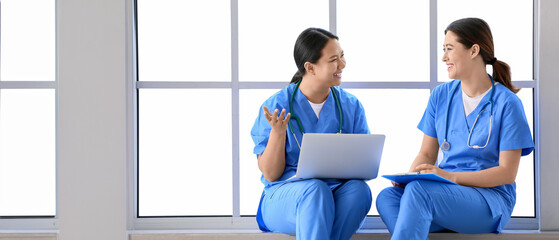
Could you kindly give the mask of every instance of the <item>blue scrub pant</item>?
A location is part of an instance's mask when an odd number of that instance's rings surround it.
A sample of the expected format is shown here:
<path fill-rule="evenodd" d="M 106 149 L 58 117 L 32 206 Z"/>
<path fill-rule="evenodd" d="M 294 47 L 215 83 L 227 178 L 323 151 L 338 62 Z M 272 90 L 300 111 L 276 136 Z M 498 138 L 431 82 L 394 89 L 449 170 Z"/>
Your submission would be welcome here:
<path fill-rule="evenodd" d="M 363 180 L 350 180 L 336 184 L 330 184 L 318 179 L 299 180 L 275 185 L 266 190 L 266 195 L 262 198 L 261 208 L 263 220 L 269 231 L 295 235 L 297 240 L 325 240 L 329 239 L 336 240 L 340 239 L 349 240 L 359 228 L 370 209 L 372 202 L 371 192 L 368 185 Z"/>
<path fill-rule="evenodd" d="M 500 222 L 500 218 L 493 218 L 490 208 L 483 196 L 475 188 L 431 181 L 418 180 L 408 183 L 405 188 L 395 187 L 390 187 L 381 191 L 377 197 L 376 206 L 381 218 L 392 235 L 391 239 L 420 240 L 428 239 L 428 233 L 444 230 L 450 230 L 461 233 L 486 233 L 495 232 Z"/>

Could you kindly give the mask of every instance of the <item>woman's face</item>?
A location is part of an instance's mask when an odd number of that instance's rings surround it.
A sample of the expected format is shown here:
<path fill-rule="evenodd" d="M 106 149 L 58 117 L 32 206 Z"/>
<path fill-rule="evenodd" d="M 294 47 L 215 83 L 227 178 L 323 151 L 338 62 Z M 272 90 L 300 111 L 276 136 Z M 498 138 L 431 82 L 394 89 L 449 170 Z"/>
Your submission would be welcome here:
<path fill-rule="evenodd" d="M 317 62 L 312 65 L 312 73 L 319 81 L 319 82 L 323 83 L 329 87 L 341 85 L 342 70 L 345 68 L 346 63 L 345 60 L 344 53 L 339 43 L 336 39 L 330 39 L 322 50 L 321 58 Z"/>
<path fill-rule="evenodd" d="M 442 59 L 442 61 L 446 63 L 447 67 L 448 75 L 450 79 L 459 79 L 469 72 L 471 68 L 472 64 L 472 58 L 470 52 L 462 43 L 458 42 L 458 36 L 451 31 L 447 31 L 444 42 L 443 47 L 444 53 Z"/>

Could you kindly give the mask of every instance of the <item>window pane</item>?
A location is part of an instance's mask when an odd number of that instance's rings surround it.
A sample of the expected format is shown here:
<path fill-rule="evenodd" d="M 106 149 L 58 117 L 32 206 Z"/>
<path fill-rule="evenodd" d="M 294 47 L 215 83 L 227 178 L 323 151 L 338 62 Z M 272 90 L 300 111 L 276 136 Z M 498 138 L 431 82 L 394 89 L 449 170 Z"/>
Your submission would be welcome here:
<path fill-rule="evenodd" d="M 393 89 L 345 89 L 357 96 L 364 107 L 371 133 L 378 134 L 385 134 L 386 138 L 380 167 L 378 176 L 375 180 L 368 181 L 374 201 L 382 189 L 392 186 L 390 181 L 379 176 L 385 174 L 392 174 L 408 171 L 420 148 L 423 136 L 423 133 L 417 129 L 417 125 L 420 121 L 427 104 L 430 92 L 426 89 L 411 89 L 407 90 Z M 369 215 L 378 215 L 375 202 L 373 202 Z"/>
<path fill-rule="evenodd" d="M 309 27 L 318 27 L 328 30 L 329 21 L 328 16 L 329 9 L 328 1 L 316 0 L 299 1 L 295 0 L 273 1 L 249 0 L 239 0 L 239 81 L 268 81 L 289 82 L 297 70 L 294 60 L 293 49 L 298 35 L 305 29 Z"/>
<path fill-rule="evenodd" d="M 55 192 L 55 89 L 39 90 L 1 89 L 0 95 L 0 216 L 52 216 L 56 215 Z"/>
<path fill-rule="evenodd" d="M 140 81 L 231 81 L 231 40 L 230 1 L 226 0 L 212 1 L 153 0 L 137 0 L 138 65 Z"/>
<path fill-rule="evenodd" d="M 406 0 L 402 1 L 384 1 L 356 0 L 354 1 L 337 1 L 338 19 L 337 31 L 340 38 L 340 42 L 346 57 L 347 65 L 344 71 L 344 81 L 429 81 L 430 58 L 429 49 L 429 1 Z"/>
<path fill-rule="evenodd" d="M 516 179 L 516 184 L 517 198 L 515 207 L 511 216 L 522 217 L 535 217 L 535 192 L 534 185 L 535 187 L 534 178 L 534 155 L 532 152 L 530 155 L 524 156 L 521 159 Z M 527 119 L 532 133 L 534 133 L 533 122 L 534 118 L 533 111 L 533 88 L 524 88 L 516 94 L 522 101 Z"/>
<path fill-rule="evenodd" d="M 139 94 L 139 154 L 138 158 L 139 176 L 139 216 L 217 215 L 232 215 L 232 177 L 231 94 L 229 89 L 140 89 Z"/>
<path fill-rule="evenodd" d="M 518 1 L 496 0 L 445 0 L 443 1 L 438 1 L 438 23 L 437 34 L 439 63 L 438 72 L 438 77 L 439 81 L 448 81 L 448 75 L 445 64 L 441 61 L 443 53 L 442 48 L 444 41 L 444 29 L 452 22 L 459 19 L 467 17 L 476 17 L 484 19 L 490 26 L 494 40 L 495 52 L 495 57 L 509 64 L 511 68 L 512 76 L 512 80 L 533 80 L 533 1 L 528 0 Z M 488 67 L 488 72 L 492 73 L 491 67 Z M 495 9 L 499 9 L 497 15 Z"/>
<path fill-rule="evenodd" d="M 240 90 L 240 97 L 240 170 L 240 215 L 256 215 L 257 209 L 262 191 L 264 186 L 260 180 L 262 174 L 258 168 L 256 155 L 253 153 L 254 145 L 250 132 L 257 116 L 258 116 L 259 111 L 262 111 L 260 107 L 263 102 L 279 90 L 280 89 L 260 89 L 256 90 L 253 89 L 249 90 Z"/>
<path fill-rule="evenodd" d="M 55 0 L 2 0 L 0 8 L 1 24 L 0 28 L 1 34 L 0 44 L 1 50 L 0 66 L 1 72 L 0 79 L 3 81 L 23 81 L 27 80 L 38 81 L 53 81 L 55 78 Z"/>

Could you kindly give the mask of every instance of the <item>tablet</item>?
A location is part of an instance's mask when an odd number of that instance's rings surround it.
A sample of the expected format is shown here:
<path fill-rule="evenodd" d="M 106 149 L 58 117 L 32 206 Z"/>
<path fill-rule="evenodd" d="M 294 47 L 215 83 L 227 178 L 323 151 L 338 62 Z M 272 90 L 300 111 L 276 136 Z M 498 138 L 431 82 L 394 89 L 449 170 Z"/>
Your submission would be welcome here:
<path fill-rule="evenodd" d="M 406 184 L 412 181 L 417 180 L 423 180 L 434 181 L 452 184 L 456 184 L 456 183 L 449 180 L 433 173 L 427 173 L 423 174 L 417 173 L 399 173 L 401 174 L 385 175 L 381 176 L 392 181 L 398 184 Z"/>

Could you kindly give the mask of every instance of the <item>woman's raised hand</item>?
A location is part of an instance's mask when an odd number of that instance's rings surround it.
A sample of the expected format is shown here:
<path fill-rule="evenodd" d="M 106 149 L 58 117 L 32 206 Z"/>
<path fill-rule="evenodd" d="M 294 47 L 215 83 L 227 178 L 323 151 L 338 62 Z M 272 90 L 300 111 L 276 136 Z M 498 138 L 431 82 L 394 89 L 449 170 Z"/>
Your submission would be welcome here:
<path fill-rule="evenodd" d="M 278 131 L 276 132 L 281 133 L 285 132 L 288 126 L 289 121 L 290 117 L 290 113 L 285 114 L 287 110 L 283 109 L 279 115 L 278 117 L 278 113 L 280 111 L 276 108 L 272 114 L 267 107 L 263 105 L 263 110 L 266 118 L 272 128 L 272 131 Z"/>

